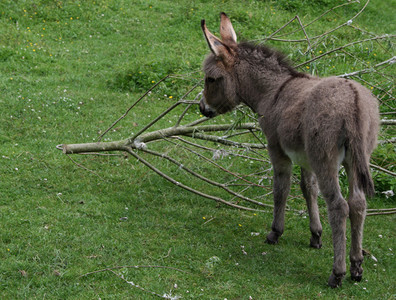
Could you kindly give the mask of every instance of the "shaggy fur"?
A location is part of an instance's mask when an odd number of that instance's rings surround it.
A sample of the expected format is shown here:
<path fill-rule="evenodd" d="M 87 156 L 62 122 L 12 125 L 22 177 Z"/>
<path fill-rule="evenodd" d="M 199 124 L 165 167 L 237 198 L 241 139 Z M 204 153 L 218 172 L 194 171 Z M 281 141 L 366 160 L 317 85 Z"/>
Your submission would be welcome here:
<path fill-rule="evenodd" d="M 318 187 L 326 202 L 333 238 L 334 258 L 333 270 L 328 283 L 331 287 L 339 286 L 346 272 L 346 220 L 349 215 L 351 226 L 350 272 L 353 280 L 360 281 L 362 277 L 362 237 L 366 206 L 365 194 L 371 197 L 374 193 L 374 187 L 369 168 L 369 158 L 376 144 L 379 125 L 379 117 L 377 101 L 368 90 L 356 82 L 335 77 L 321 78 L 298 72 L 292 67 L 283 54 L 264 46 L 258 46 L 248 43 L 237 43 L 235 33 L 227 16 L 221 14 L 221 40 L 211 34 L 203 21 L 202 28 L 209 46 L 212 52 L 204 62 L 205 87 L 200 107 L 203 114 L 211 117 L 231 110 L 240 103 L 244 103 L 259 115 L 259 122 L 268 142 L 268 149 L 274 171 L 274 217 L 271 231 L 267 237 L 267 243 L 276 244 L 284 229 L 284 216 L 286 200 L 289 193 L 292 161 L 301 166 L 301 188 L 307 203 L 310 220 L 311 239 L 310 245 L 315 248 L 320 248 L 322 230 L 317 203 Z M 338 179 L 340 165 L 344 166 L 348 174 L 349 186 L 348 202 L 342 197 Z"/>

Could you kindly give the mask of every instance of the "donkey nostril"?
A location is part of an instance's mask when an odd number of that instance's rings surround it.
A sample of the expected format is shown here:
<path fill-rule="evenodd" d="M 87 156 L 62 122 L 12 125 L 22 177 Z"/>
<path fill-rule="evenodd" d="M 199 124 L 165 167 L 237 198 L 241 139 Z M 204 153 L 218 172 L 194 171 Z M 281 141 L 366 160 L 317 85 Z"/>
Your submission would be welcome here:
<path fill-rule="evenodd" d="M 201 113 L 206 117 L 211 118 L 215 117 L 217 115 L 215 111 L 209 108 L 210 109 L 207 109 L 203 108 L 202 110 L 201 108 Z"/>
<path fill-rule="evenodd" d="M 216 111 L 212 109 L 209 105 L 207 105 L 203 99 L 204 98 L 202 98 L 199 104 L 200 112 L 206 117 L 211 118 L 217 115 Z"/>

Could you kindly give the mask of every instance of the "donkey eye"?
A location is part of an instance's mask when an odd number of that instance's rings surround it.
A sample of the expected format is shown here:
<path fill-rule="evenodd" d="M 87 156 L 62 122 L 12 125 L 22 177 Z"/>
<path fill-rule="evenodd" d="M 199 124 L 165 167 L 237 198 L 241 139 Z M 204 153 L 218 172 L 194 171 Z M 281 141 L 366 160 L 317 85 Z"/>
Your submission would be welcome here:
<path fill-rule="evenodd" d="M 215 79 L 212 77 L 208 77 L 206 78 L 207 82 L 211 83 L 215 82 Z"/>

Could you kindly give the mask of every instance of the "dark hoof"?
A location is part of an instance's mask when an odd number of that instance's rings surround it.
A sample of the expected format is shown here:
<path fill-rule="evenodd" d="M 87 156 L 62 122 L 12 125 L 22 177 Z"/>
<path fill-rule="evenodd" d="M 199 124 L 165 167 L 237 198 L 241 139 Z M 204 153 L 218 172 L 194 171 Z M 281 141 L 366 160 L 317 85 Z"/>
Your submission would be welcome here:
<path fill-rule="evenodd" d="M 312 236 L 310 240 L 310 247 L 317 249 L 320 249 L 322 246 L 321 238 L 316 236 Z"/>
<path fill-rule="evenodd" d="M 267 235 L 266 242 L 269 244 L 278 244 L 278 240 L 280 235 L 276 233 L 273 231 L 272 231 Z"/>
<path fill-rule="evenodd" d="M 328 284 L 331 288 L 334 288 L 341 287 L 342 283 L 342 278 L 343 280 L 344 275 L 336 275 L 333 273 L 332 273 L 329 279 Z"/>
<path fill-rule="evenodd" d="M 358 275 L 351 274 L 351 278 L 353 281 L 360 282 L 362 279 L 362 274 L 358 274 Z"/>
<path fill-rule="evenodd" d="M 363 272 L 363 268 L 361 267 L 362 263 L 362 261 L 357 261 L 355 262 L 351 262 L 350 272 L 351 274 L 351 279 L 355 281 L 360 282 L 362 278 Z"/>

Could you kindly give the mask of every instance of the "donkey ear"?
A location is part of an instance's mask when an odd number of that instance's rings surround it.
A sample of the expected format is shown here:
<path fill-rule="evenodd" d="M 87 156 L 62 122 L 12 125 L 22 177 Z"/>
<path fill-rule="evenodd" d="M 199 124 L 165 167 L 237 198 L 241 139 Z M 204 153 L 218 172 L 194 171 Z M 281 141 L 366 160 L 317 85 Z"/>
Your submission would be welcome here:
<path fill-rule="evenodd" d="M 227 15 L 223 12 L 220 15 L 221 20 L 220 25 L 220 33 L 221 37 L 224 42 L 231 42 L 236 43 L 237 41 L 237 37 L 234 29 L 230 20 Z"/>
<path fill-rule="evenodd" d="M 211 51 L 217 56 L 222 56 L 222 55 L 226 50 L 227 52 L 227 47 L 222 42 L 222 41 L 215 36 L 210 32 L 206 26 L 205 21 L 206 20 L 201 20 L 201 26 L 205 37 Z"/>
<path fill-rule="evenodd" d="M 201 21 L 201 26 L 205 37 L 210 49 L 216 56 L 220 58 L 227 64 L 231 63 L 233 60 L 232 50 L 224 43 L 210 32 L 207 28 L 204 20 Z"/>

